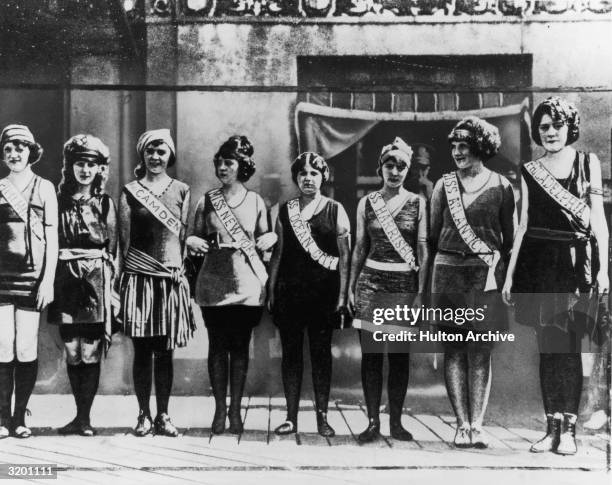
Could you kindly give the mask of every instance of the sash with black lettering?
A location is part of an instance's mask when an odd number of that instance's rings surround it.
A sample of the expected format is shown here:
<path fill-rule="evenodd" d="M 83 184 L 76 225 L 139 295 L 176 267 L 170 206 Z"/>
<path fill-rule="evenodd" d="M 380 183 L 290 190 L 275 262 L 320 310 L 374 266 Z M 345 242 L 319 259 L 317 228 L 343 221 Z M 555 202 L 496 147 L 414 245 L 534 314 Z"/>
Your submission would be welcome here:
<path fill-rule="evenodd" d="M 0 179 L 0 192 L 22 221 L 27 224 L 29 219 L 30 226 L 33 234 L 40 240 L 44 240 L 44 230 L 43 223 L 34 211 L 29 208 L 29 204 L 24 198 L 21 193 L 7 178 Z"/>
<path fill-rule="evenodd" d="M 492 250 L 483 240 L 478 237 L 467 221 L 459 187 L 458 179 L 455 172 L 451 172 L 443 175 L 443 179 L 449 210 L 454 223 L 462 239 L 471 250 L 484 262 L 488 265 L 489 269 L 485 286 L 485 291 L 497 289 L 495 277 L 495 270 L 500 259 L 500 252 L 496 250 Z"/>
<path fill-rule="evenodd" d="M 153 193 L 137 181 L 134 181 L 127 184 L 125 187 L 134 197 L 139 202 L 158 220 L 169 230 L 178 237 L 180 235 L 181 225 L 180 217 L 178 218 L 165 206 L 161 200 L 156 197 Z"/>
<path fill-rule="evenodd" d="M 418 268 L 412 247 L 406 242 L 396 224 L 394 219 L 381 194 L 377 191 L 368 195 L 368 199 L 379 223 L 388 239 L 396 251 L 408 265 L 411 270 L 417 271 Z"/>
<path fill-rule="evenodd" d="M 339 258 L 335 256 L 326 253 L 320 249 L 313 238 L 308 226 L 302 217 L 299 205 L 299 199 L 295 198 L 287 202 L 289 220 L 293 231 L 301 246 L 310 256 L 313 260 L 325 268 L 333 271 L 337 269 Z"/>
<path fill-rule="evenodd" d="M 590 223 L 590 207 L 583 201 L 571 193 L 561 185 L 549 171 L 539 161 L 534 161 L 524 164 L 525 168 L 530 175 L 555 202 L 560 205 L 566 215 L 570 217 L 583 228 L 588 228 Z"/>
<path fill-rule="evenodd" d="M 266 284 L 268 276 L 264 265 L 257 253 L 254 243 L 248 236 L 229 207 L 220 189 L 215 189 L 208 193 L 209 198 L 217 216 L 229 234 L 239 247 L 247 259 L 253 271 L 263 286 Z"/>

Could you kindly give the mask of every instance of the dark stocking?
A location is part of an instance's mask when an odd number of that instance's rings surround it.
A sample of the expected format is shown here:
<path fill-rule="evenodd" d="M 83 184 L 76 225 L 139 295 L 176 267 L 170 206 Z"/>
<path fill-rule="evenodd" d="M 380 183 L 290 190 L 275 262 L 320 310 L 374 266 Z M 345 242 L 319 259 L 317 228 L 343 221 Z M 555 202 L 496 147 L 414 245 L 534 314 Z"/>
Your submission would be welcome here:
<path fill-rule="evenodd" d="M 38 369 L 38 360 L 36 359 L 30 362 L 23 362 L 17 361 L 15 369 L 15 412 L 14 414 L 16 426 L 25 426 L 24 419 L 28 402 L 34 388 L 36 381 Z"/>
<path fill-rule="evenodd" d="M 173 381 L 173 350 L 156 350 L 154 353 L 154 367 L 155 385 L 157 412 L 158 415 L 168 412 L 168 404 L 171 392 Z"/>
<path fill-rule="evenodd" d="M 97 363 L 83 364 L 80 370 L 81 375 L 80 388 L 80 407 L 77 400 L 77 417 L 81 423 L 89 424 L 90 420 L 90 413 L 93 402 L 98 389 L 101 365 L 98 361 Z"/>
<path fill-rule="evenodd" d="M 282 364 L 281 366 L 284 391 L 287 405 L 287 420 L 297 424 L 297 420 L 303 373 L 303 338 L 304 334 L 302 330 L 291 329 L 287 330 L 282 327 L 279 329 L 281 338 L 282 350 Z M 314 373 L 314 358 L 313 360 L 313 375 Z"/>
<path fill-rule="evenodd" d="M 317 411 L 326 413 L 328 408 L 331 380 L 332 367 L 331 344 L 333 330 L 330 326 L 320 329 L 308 329 L 312 374 L 315 402 Z"/>
<path fill-rule="evenodd" d="M 240 413 L 241 402 L 247 375 L 249 360 L 249 347 L 252 329 L 248 328 L 234 333 L 230 348 L 230 406 L 229 410 L 230 418 L 235 415 Z"/>
<path fill-rule="evenodd" d="M 74 397 L 77 410 L 77 417 L 80 413 L 81 403 L 81 372 L 84 364 L 80 363 L 76 365 L 67 364 L 67 373 L 69 380 L 72 392 Z"/>
<path fill-rule="evenodd" d="M 372 421 L 379 422 L 379 417 L 383 380 L 382 376 L 383 364 L 383 354 L 379 353 L 370 353 L 364 352 L 364 342 L 368 337 L 363 337 L 360 331 L 360 339 L 362 346 L 362 353 L 361 372 L 362 382 L 368 417 Z"/>
<path fill-rule="evenodd" d="M 152 356 L 153 352 L 148 338 L 133 338 L 134 351 L 133 374 L 134 387 L 140 410 L 146 415 L 150 417 L 150 400 L 152 384 Z"/>
<path fill-rule="evenodd" d="M 14 361 L 9 362 L 0 362 L 0 425 L 7 427 L 11 416 L 11 401 L 13 392 L 14 380 L 14 366 L 15 368 Z"/>
<path fill-rule="evenodd" d="M 208 327 L 209 348 L 208 359 L 208 365 L 209 377 L 213 394 L 215 399 L 216 409 L 219 412 L 223 411 L 223 415 L 225 415 L 228 374 L 228 355 L 227 340 L 224 334 L 220 331 L 214 328 Z"/>
<path fill-rule="evenodd" d="M 388 353 L 389 366 L 387 390 L 389 399 L 390 417 L 390 424 L 401 424 L 401 418 L 404 400 L 406 395 L 409 379 L 409 371 L 410 355 L 407 353 Z"/>
<path fill-rule="evenodd" d="M 540 370 L 540 383 L 544 408 L 546 414 L 553 414 L 557 412 L 563 412 L 562 407 L 560 391 L 559 387 L 557 385 L 557 375 L 558 371 L 556 367 L 558 354 L 545 353 L 540 355 L 539 372 Z"/>

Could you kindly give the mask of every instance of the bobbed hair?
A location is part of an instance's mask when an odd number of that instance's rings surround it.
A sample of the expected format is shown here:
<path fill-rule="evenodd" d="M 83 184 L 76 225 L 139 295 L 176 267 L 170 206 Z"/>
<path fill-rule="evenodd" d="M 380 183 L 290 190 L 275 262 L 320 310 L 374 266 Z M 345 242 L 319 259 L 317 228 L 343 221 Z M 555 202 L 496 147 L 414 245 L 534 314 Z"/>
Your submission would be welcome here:
<path fill-rule="evenodd" d="M 297 185 L 297 177 L 300 171 L 308 164 L 321 173 L 322 177 L 322 184 L 328 181 L 330 177 L 330 171 L 327 163 L 321 155 L 313 152 L 303 152 L 291 163 L 291 173 L 293 182 Z"/>
<path fill-rule="evenodd" d="M 214 157 L 213 162 L 215 165 L 215 173 L 217 162 L 221 159 L 235 159 L 239 164 L 237 177 L 238 181 L 245 182 L 249 180 L 256 171 L 255 164 L 252 158 L 254 151 L 253 146 L 247 137 L 242 135 L 233 135 L 228 138 L 220 147 Z"/>
<path fill-rule="evenodd" d="M 41 145 L 36 142 L 32 143 L 24 140 L 20 140 L 14 139 L 16 140 L 11 140 L 4 143 L 15 143 L 20 144 L 27 147 L 30 151 L 28 158 L 28 164 L 32 165 L 38 162 L 41 158 L 44 151 Z M 4 145 L 1 147 L 4 148 Z"/>
<path fill-rule="evenodd" d="M 554 122 L 562 122 L 568 126 L 568 132 L 566 145 L 570 145 L 579 139 L 579 129 L 580 119 L 578 111 L 574 105 L 559 97 L 555 96 L 551 96 L 538 105 L 535 110 L 533 117 L 531 129 L 531 135 L 533 140 L 537 145 L 542 146 L 539 128 L 540 123 L 544 115 L 549 115 Z"/>
<path fill-rule="evenodd" d="M 453 142 L 463 142 L 467 143 L 472 154 L 483 161 L 487 161 L 491 158 L 498 152 L 501 145 L 501 139 L 498 128 L 490 123 L 482 119 L 475 116 L 471 116 L 463 119 L 457 123 L 448 136 L 449 144 Z"/>

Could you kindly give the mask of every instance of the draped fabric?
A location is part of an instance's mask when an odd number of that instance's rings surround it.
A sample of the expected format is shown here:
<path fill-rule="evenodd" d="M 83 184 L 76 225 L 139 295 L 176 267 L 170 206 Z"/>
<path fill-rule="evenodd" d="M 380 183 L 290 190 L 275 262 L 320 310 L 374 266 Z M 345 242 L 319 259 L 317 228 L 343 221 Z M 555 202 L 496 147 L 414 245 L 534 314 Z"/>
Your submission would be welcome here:
<path fill-rule="evenodd" d="M 377 124 L 387 121 L 435 121 L 446 120 L 457 121 L 467 116 L 477 116 L 484 119 L 515 115 L 519 115 L 530 106 L 527 98 L 521 104 L 462 111 L 406 112 L 380 112 L 329 107 L 311 103 L 301 102 L 297 104 L 295 114 L 295 128 L 298 140 L 299 151 L 313 151 L 328 159 L 339 154 L 366 136 Z"/>

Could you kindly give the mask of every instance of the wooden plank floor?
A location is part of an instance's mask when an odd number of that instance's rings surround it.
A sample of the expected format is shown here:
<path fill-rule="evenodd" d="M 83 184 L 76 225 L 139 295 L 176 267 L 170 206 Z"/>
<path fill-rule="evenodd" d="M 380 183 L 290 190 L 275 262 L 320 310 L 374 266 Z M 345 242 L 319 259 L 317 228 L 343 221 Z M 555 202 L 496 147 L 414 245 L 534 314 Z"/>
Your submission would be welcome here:
<path fill-rule="evenodd" d="M 129 433 L 135 419 L 136 402 L 132 396 L 97 396 L 92 416 L 100 434 L 93 438 L 57 436 L 55 429 L 70 419 L 73 405 L 69 396 L 33 396 L 31 407 L 33 414 L 28 420 L 36 435 L 27 441 L 11 438 L 0 441 L 0 464 L 56 464 L 63 483 L 157 483 L 208 483 L 205 478 L 215 476 L 230 484 L 234 473 L 274 473 L 277 478 L 298 477 L 305 482 L 316 479 L 321 483 L 333 482 L 340 477 L 351 483 L 370 483 L 364 480 L 372 471 L 463 470 L 499 471 L 503 470 L 589 472 L 607 475 L 609 437 L 606 433 L 578 435 L 579 453 L 571 458 L 548 453 L 534 455 L 528 451 L 531 442 L 542 437 L 542 423 L 534 418 L 524 427 L 506 427 L 496 422 L 486 423 L 485 429 L 491 445 L 487 450 L 457 449 L 453 446 L 454 422 L 453 416 L 405 413 L 403 425 L 414 434 L 414 442 L 399 442 L 389 436 L 388 414 L 381 414 L 382 438 L 372 443 L 362 444 L 356 439 L 368 422 L 363 406 L 333 402 L 329 404 L 328 420 L 336 431 L 336 437 L 324 438 L 317 434 L 313 401 L 301 401 L 298 434 L 280 437 L 274 434 L 274 428 L 283 422 L 286 412 L 283 398 L 252 396 L 244 399 L 242 413 L 245 430 L 241 435 L 211 435 L 209 427 L 214 410 L 214 401 L 207 397 L 172 397 L 170 412 L 182 435 L 177 438 L 150 436 L 138 438 Z M 57 405 L 54 412 L 50 412 L 49 404 Z M 28 481 L 48 483 L 42 479 Z"/>

